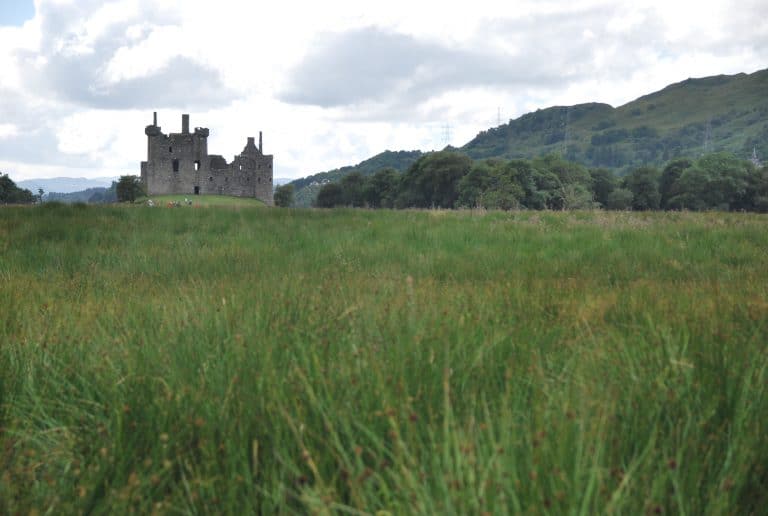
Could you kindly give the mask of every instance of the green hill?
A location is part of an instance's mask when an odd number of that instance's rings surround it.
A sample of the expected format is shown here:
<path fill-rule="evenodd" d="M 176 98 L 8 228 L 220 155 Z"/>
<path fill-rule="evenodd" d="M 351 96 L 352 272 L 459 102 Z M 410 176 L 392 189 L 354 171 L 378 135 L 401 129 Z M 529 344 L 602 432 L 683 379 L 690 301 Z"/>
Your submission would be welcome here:
<path fill-rule="evenodd" d="M 422 151 L 385 151 L 354 166 L 347 166 L 329 171 L 319 173 L 303 178 L 292 181 L 295 190 L 294 199 L 294 205 L 301 207 L 310 207 L 314 201 L 321 186 L 326 183 L 335 182 L 353 172 L 358 172 L 365 176 L 371 175 L 384 168 L 391 168 L 403 172 L 422 155 Z"/>
<path fill-rule="evenodd" d="M 556 153 L 588 167 L 605 167 L 621 173 L 642 165 L 660 165 L 677 156 L 697 157 L 706 152 L 730 152 L 742 158 L 749 158 L 754 148 L 762 158 L 768 156 L 768 69 L 750 74 L 724 75 L 682 81 L 617 108 L 601 103 L 551 107 L 526 114 L 504 125 L 483 131 L 458 150 L 475 159 L 496 157 L 509 158 L 531 158 L 551 153 Z M 354 166 L 348 166 L 293 181 L 297 206 L 310 206 L 323 183 L 336 181 L 355 170 L 369 176 L 381 168 L 390 167 L 404 171 L 423 154 L 419 151 L 401 152 L 386 151 Z"/>
<path fill-rule="evenodd" d="M 504 125 L 482 132 L 460 149 L 475 159 L 492 157 L 529 158 L 553 152 L 584 165 L 623 169 L 649 164 L 658 165 L 677 156 L 696 156 L 706 152 L 728 151 L 746 159 L 755 147 L 760 155 L 768 155 L 768 69 L 751 74 L 723 75 L 699 79 L 690 79 L 672 85 L 617 108 L 597 103 L 548 108 L 524 115 Z"/>

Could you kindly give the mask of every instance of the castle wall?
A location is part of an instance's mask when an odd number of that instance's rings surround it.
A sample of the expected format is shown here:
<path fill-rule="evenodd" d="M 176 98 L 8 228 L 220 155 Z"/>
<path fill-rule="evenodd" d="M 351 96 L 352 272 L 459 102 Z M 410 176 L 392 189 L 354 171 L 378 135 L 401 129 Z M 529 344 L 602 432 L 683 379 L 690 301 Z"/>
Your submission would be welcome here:
<path fill-rule="evenodd" d="M 145 130 L 148 138 L 148 160 L 141 163 L 141 178 L 149 195 L 180 194 L 190 195 L 203 194 L 214 194 L 257 198 L 269 205 L 273 205 L 273 155 L 263 155 L 260 149 L 255 146 L 254 138 L 249 138 L 243 152 L 235 157 L 230 165 L 220 156 L 209 156 L 207 146 L 208 129 L 198 127 L 190 134 L 188 117 L 184 116 L 182 133 L 163 134 L 156 122 Z"/>

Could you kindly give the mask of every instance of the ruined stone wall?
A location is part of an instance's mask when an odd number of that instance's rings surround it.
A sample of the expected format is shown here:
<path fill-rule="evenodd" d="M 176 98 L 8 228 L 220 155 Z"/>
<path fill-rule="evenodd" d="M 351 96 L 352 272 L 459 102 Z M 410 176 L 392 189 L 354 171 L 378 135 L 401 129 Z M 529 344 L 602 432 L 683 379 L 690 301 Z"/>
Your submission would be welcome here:
<path fill-rule="evenodd" d="M 141 163 L 141 178 L 149 195 L 180 194 L 192 195 L 201 194 L 214 194 L 257 198 L 269 205 L 273 205 L 273 156 L 262 154 L 261 149 L 256 147 L 254 138 L 249 138 L 243 152 L 235 157 L 232 163 L 228 164 L 221 156 L 208 155 L 207 145 L 208 129 L 198 128 L 191 134 L 188 128 L 189 120 L 185 114 L 182 124 L 182 133 L 163 134 L 156 122 L 145 129 L 148 139 L 148 160 Z"/>

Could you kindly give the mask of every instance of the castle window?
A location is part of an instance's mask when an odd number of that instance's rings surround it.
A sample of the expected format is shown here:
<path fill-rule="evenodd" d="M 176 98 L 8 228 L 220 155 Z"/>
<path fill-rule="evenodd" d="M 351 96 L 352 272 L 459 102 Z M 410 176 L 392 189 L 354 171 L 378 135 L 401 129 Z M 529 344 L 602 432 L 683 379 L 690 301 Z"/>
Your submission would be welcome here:
<path fill-rule="evenodd" d="M 200 169 L 200 161 L 198 160 L 194 162 L 194 170 L 197 171 Z"/>
<path fill-rule="evenodd" d="M 172 160 L 173 172 L 179 172 L 179 160 L 177 159 Z"/>
<path fill-rule="evenodd" d="M 212 182 L 213 181 L 213 177 L 211 177 L 213 176 L 209 177 L 209 182 Z"/>
<path fill-rule="evenodd" d="M 260 177 L 257 179 L 258 183 L 261 183 L 261 177 Z"/>
<path fill-rule="evenodd" d="M 172 150 L 172 148 L 173 147 L 169 146 L 169 153 L 170 153 L 174 152 Z"/>

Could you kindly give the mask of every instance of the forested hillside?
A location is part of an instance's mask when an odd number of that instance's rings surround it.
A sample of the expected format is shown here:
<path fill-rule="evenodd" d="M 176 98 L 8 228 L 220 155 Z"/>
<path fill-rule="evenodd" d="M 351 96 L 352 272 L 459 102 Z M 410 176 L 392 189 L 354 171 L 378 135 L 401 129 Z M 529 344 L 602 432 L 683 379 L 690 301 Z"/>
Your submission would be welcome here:
<path fill-rule="evenodd" d="M 422 155 L 422 151 L 385 151 L 354 166 L 348 166 L 333 170 L 319 173 L 290 182 L 295 188 L 294 205 L 301 207 L 308 207 L 313 204 L 322 185 L 328 183 L 337 182 L 343 177 L 353 172 L 358 172 L 364 176 L 369 176 L 379 170 L 390 168 L 399 171 L 404 171 L 409 167 Z"/>
<path fill-rule="evenodd" d="M 471 157 L 531 158 L 557 152 L 568 159 L 590 167 L 606 167 L 622 172 L 643 165 L 659 165 L 676 157 L 697 157 L 707 153 L 726 151 L 746 159 L 754 149 L 762 156 L 768 155 L 768 69 L 755 73 L 692 79 L 671 85 L 658 92 L 647 95 L 618 108 L 596 103 L 564 107 L 552 107 L 527 114 L 504 125 L 482 132 L 461 149 Z"/>
<path fill-rule="evenodd" d="M 642 166 L 662 167 L 676 158 L 696 159 L 714 153 L 728 153 L 739 159 L 749 158 L 754 151 L 764 159 L 768 154 L 768 69 L 751 74 L 725 75 L 682 81 L 617 108 L 599 103 L 552 107 L 526 114 L 501 126 L 484 131 L 458 150 L 476 161 L 488 158 L 515 159 L 534 159 L 549 155 L 556 155 L 587 168 L 604 168 L 621 177 Z M 337 182 L 343 177 L 356 171 L 367 177 L 387 167 L 403 172 L 423 154 L 419 151 L 403 152 L 386 151 L 353 167 L 345 167 L 294 181 L 297 206 L 310 206 L 324 183 Z"/>

